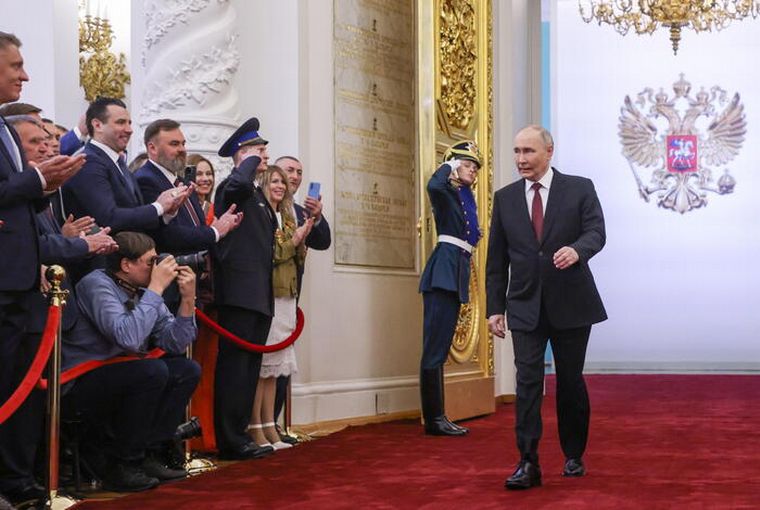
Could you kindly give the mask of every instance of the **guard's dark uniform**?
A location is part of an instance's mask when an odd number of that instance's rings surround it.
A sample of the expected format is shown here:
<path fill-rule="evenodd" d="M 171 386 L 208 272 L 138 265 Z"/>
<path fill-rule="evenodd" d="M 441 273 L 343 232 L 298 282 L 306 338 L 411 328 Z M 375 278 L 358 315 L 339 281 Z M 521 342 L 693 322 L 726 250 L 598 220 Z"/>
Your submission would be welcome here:
<path fill-rule="evenodd" d="M 438 238 L 438 242 L 427 263 L 421 278 L 420 287 L 424 303 L 423 346 L 420 375 L 421 400 L 426 433 L 436 435 L 464 435 L 468 430 L 450 422 L 444 415 L 443 388 L 443 366 L 448 354 L 455 330 L 461 304 L 469 301 L 470 260 L 472 249 L 480 237 L 476 205 L 472 191 L 468 186 L 457 187 L 450 182 L 452 166 L 445 162 L 435 172 L 428 183 L 427 190 L 432 205 Z M 473 161 L 480 167 L 480 162 L 474 142 L 461 142 L 451 147 L 444 156 L 444 160 L 465 159 Z"/>

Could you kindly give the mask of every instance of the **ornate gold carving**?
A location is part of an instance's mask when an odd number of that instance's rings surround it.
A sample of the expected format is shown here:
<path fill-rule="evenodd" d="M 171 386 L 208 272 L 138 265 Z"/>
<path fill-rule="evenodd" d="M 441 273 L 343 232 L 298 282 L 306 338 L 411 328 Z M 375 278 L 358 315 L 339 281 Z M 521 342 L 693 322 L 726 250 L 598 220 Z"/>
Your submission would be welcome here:
<path fill-rule="evenodd" d="M 451 356 L 457 363 L 464 363 L 470 361 L 475 361 L 478 344 L 478 329 L 480 318 L 480 310 L 478 305 L 479 287 L 479 282 L 476 268 L 473 260 L 476 256 L 477 247 L 470 261 L 470 266 L 471 274 L 469 288 L 470 302 L 461 306 L 456 328 L 450 351 Z"/>
<path fill-rule="evenodd" d="M 440 46 L 439 44 L 441 100 L 450 125 L 462 129 L 467 129 L 475 114 L 476 90 L 476 66 L 478 57 L 476 31 L 476 16 L 472 0 L 442 0 L 440 12 Z"/>
<path fill-rule="evenodd" d="M 487 117 L 488 121 L 487 138 L 488 139 L 486 156 L 487 160 L 487 173 L 486 206 L 487 214 L 481 214 L 481 219 L 486 218 L 487 220 L 481 228 L 482 233 L 490 230 L 490 220 L 492 216 L 493 184 L 493 99 L 493 21 L 491 3 L 489 2 L 487 8 L 487 34 L 488 46 L 486 51 L 487 55 L 487 76 L 488 90 Z M 488 367 L 488 375 L 492 377 L 495 373 L 494 360 L 494 340 L 492 334 L 487 333 Z"/>
<path fill-rule="evenodd" d="M 117 56 L 109 51 L 114 37 L 110 23 L 107 19 L 86 15 L 79 23 L 80 82 L 85 91 L 85 97 L 87 101 L 92 101 L 99 96 L 118 98 L 125 98 L 125 85 L 130 83 L 130 76 L 126 64 L 126 56 L 122 53 Z"/>

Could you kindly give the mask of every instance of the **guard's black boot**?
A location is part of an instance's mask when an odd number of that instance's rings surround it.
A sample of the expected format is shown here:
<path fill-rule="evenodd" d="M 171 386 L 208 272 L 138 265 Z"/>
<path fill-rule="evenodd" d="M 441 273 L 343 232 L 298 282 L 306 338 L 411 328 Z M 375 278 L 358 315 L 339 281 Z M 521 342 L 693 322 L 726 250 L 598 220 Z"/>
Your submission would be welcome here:
<path fill-rule="evenodd" d="M 425 433 L 428 435 L 451 436 L 460 436 L 465 434 L 465 433 L 450 426 L 450 422 L 445 417 L 443 411 L 443 392 L 442 381 L 439 374 L 439 369 L 422 369 L 420 375 L 420 383 L 422 410 L 423 416 L 425 423 Z"/>
<path fill-rule="evenodd" d="M 437 369 L 439 375 L 441 392 L 442 409 L 445 410 L 445 386 L 444 371 L 442 366 Z M 449 428 L 460 431 L 464 434 L 469 434 L 469 429 L 450 421 L 444 413 L 443 418 L 446 422 Z"/>

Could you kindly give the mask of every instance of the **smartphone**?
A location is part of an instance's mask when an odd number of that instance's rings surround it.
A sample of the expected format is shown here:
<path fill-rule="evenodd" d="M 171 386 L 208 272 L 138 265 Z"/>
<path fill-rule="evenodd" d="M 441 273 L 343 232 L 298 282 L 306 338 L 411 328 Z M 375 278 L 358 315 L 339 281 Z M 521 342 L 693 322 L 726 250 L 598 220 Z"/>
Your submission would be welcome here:
<path fill-rule="evenodd" d="M 317 200 L 319 200 L 320 194 L 320 190 L 321 186 L 319 182 L 310 182 L 308 190 L 308 196 Z"/>
<path fill-rule="evenodd" d="M 189 186 L 191 183 L 196 181 L 197 167 L 195 166 L 186 166 L 184 172 L 183 183 Z"/>

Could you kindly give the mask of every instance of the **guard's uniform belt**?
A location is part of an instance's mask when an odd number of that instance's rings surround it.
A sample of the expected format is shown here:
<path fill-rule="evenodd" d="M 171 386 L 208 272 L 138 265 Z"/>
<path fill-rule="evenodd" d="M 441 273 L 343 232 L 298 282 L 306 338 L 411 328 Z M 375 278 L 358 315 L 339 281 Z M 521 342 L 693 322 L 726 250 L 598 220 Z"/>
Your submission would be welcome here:
<path fill-rule="evenodd" d="M 438 235 L 438 243 L 445 243 L 452 244 L 466 251 L 471 254 L 474 247 L 468 243 L 468 242 L 453 236 L 447 235 Z"/>

